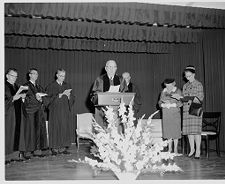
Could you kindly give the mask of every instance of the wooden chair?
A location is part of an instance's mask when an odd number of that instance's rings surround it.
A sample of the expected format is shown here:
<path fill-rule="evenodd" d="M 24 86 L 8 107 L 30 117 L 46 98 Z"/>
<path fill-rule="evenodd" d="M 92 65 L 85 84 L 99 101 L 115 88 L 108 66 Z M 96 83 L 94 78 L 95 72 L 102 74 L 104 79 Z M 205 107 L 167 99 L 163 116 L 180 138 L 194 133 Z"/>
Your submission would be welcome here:
<path fill-rule="evenodd" d="M 209 144 L 210 140 L 215 140 L 216 142 L 216 151 L 218 156 L 220 156 L 220 141 L 219 136 L 220 132 L 221 116 L 221 112 L 203 112 L 202 129 L 202 134 L 201 132 L 202 140 L 205 140 L 206 155 L 208 159 L 209 155 Z"/>
<path fill-rule="evenodd" d="M 94 118 L 92 113 L 84 113 L 80 114 L 77 114 L 77 127 L 76 132 L 77 136 L 77 140 L 76 142 L 78 150 L 79 150 L 79 140 L 80 138 L 85 139 L 93 140 L 92 139 L 93 127 L 92 125 Z"/>

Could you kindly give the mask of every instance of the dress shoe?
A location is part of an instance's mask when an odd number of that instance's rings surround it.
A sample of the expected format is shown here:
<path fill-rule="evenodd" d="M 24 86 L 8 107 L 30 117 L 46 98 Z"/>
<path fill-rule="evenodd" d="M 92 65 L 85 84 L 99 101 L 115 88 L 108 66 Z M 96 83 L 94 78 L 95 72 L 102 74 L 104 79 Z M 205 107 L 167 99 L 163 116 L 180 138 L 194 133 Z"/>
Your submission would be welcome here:
<path fill-rule="evenodd" d="M 20 153 L 19 156 L 19 160 L 21 161 L 30 160 L 32 158 L 29 156 L 24 155 L 24 153 Z"/>
<path fill-rule="evenodd" d="M 6 160 L 5 163 L 5 165 L 8 165 L 12 162 L 10 160 Z"/>
<path fill-rule="evenodd" d="M 33 157 L 37 157 L 42 158 L 46 156 L 41 154 L 39 154 L 41 155 L 37 154 L 34 154 Z"/>
<path fill-rule="evenodd" d="M 53 150 L 51 150 L 52 153 L 50 154 L 53 156 L 55 156 L 59 153 Z"/>
<path fill-rule="evenodd" d="M 194 159 L 200 159 L 200 156 L 195 156 Z"/>

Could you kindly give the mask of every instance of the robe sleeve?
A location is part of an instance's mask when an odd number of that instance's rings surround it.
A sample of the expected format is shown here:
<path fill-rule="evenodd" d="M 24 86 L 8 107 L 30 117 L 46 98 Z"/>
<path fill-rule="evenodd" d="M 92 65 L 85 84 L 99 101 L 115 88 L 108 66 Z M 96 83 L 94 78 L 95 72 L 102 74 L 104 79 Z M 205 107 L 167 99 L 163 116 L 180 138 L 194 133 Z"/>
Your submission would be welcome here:
<path fill-rule="evenodd" d="M 9 86 L 5 86 L 5 109 L 6 113 L 7 111 L 10 107 L 14 105 L 13 100 L 13 96 L 12 96 L 9 88 L 7 87 Z"/>
<path fill-rule="evenodd" d="M 69 100 L 68 98 L 69 103 L 69 107 L 71 111 L 73 105 L 75 101 L 75 97 L 73 91 L 74 90 L 72 90 L 70 96 Z M 67 86 L 69 86 L 68 89 L 72 89 L 73 88 L 69 85 Z"/>
<path fill-rule="evenodd" d="M 97 104 L 98 99 L 97 98 L 97 92 L 103 92 L 103 81 L 99 76 L 95 81 L 93 86 L 92 91 L 90 95 L 90 98 L 93 104 Z"/>
<path fill-rule="evenodd" d="M 134 109 L 137 111 L 135 112 L 139 112 L 142 102 L 141 101 L 141 97 L 140 92 L 137 86 L 133 84 L 133 91 L 135 92 L 134 105 Z"/>
<path fill-rule="evenodd" d="M 49 108 L 54 102 L 58 97 L 59 99 L 59 91 L 58 93 L 54 93 L 54 89 L 53 84 L 51 84 L 47 86 L 45 91 L 47 91 L 45 92 L 49 95 L 43 98 L 45 100 L 43 101 L 45 106 Z"/>

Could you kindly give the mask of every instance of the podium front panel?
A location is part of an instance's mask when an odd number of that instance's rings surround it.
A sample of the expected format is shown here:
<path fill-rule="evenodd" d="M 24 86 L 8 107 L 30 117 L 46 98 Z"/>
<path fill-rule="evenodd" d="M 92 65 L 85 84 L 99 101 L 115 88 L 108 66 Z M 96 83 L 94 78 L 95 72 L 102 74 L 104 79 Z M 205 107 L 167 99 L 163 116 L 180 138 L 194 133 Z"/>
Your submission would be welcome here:
<path fill-rule="evenodd" d="M 116 106 L 120 105 L 122 98 L 123 100 L 125 104 L 125 105 L 129 105 L 131 100 L 132 100 L 133 96 L 134 98 L 135 93 L 118 93 L 104 92 L 100 92 L 96 95 L 98 95 L 98 104 L 96 105 L 103 106 L 108 106 L 106 105 Z"/>

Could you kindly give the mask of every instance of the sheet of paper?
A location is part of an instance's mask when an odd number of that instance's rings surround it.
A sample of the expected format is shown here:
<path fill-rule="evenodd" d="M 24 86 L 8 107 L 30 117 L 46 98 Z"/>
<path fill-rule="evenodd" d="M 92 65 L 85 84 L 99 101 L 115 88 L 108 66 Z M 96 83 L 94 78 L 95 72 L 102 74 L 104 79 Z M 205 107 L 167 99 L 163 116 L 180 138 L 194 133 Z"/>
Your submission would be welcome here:
<path fill-rule="evenodd" d="M 68 89 L 65 91 L 71 92 L 72 89 Z"/>
<path fill-rule="evenodd" d="M 44 97 L 42 96 L 47 96 L 49 94 L 43 93 L 37 93 L 39 96 Z"/>
<path fill-rule="evenodd" d="M 116 85 L 118 86 L 110 86 L 110 88 L 108 92 L 119 92 L 120 85 Z"/>
<path fill-rule="evenodd" d="M 66 93 L 68 93 L 66 92 L 70 93 L 72 89 L 67 89 L 63 91 Z"/>

